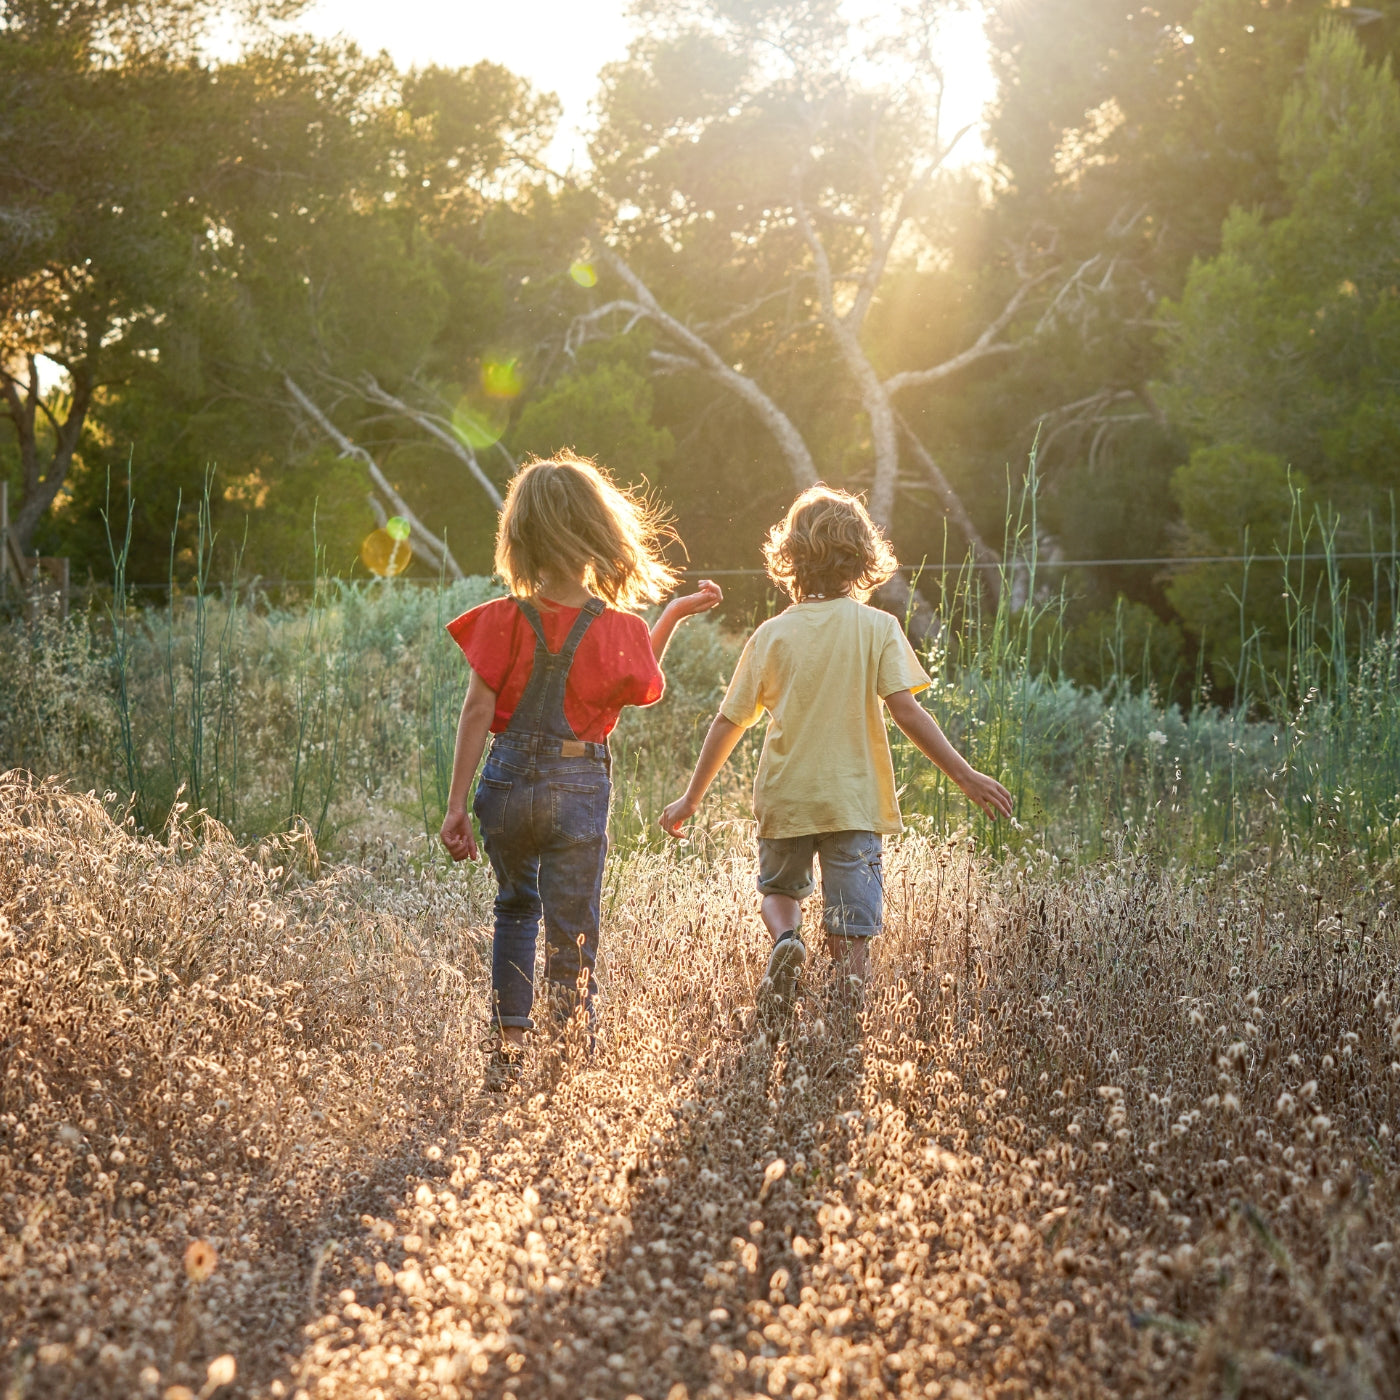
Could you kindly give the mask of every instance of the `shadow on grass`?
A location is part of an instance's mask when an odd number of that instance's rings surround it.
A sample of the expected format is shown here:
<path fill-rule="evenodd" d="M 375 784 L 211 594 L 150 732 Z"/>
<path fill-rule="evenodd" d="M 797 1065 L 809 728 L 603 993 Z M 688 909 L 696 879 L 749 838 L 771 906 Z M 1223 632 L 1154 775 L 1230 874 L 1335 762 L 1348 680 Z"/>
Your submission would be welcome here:
<path fill-rule="evenodd" d="M 781 1034 L 746 1012 L 732 1012 L 696 1065 L 688 1095 L 672 1105 L 673 1132 L 632 1165 L 628 1209 L 600 1265 L 596 1282 L 555 1300 L 535 1293 L 518 1310 L 515 1327 L 526 1363 L 510 1387 L 518 1394 L 551 1393 L 606 1397 L 668 1395 L 678 1383 L 693 1394 L 715 1383 L 731 1388 L 737 1352 L 777 1354 L 758 1330 L 782 1308 L 798 1303 L 805 1269 L 821 1236 L 815 1213 L 831 1192 L 842 1193 L 850 1176 L 842 1133 L 830 1131 L 833 1119 L 848 1108 L 861 1074 L 861 1041 L 850 1008 L 833 1008 L 832 990 L 819 975 Z"/>

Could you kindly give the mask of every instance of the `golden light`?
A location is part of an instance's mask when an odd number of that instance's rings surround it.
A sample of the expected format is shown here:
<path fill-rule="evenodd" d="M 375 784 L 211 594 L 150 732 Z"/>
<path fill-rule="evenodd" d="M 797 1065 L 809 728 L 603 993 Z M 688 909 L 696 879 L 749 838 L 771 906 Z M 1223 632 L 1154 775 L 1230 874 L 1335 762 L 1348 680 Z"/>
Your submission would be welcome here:
<path fill-rule="evenodd" d="M 452 413 L 453 428 L 460 440 L 474 450 L 484 450 L 498 442 L 509 426 L 512 402 L 524 391 L 524 379 L 519 360 L 515 357 L 493 356 L 483 360 L 478 373 L 477 383 L 462 394 Z"/>
<path fill-rule="evenodd" d="M 394 577 L 404 572 L 413 558 L 413 552 L 408 540 L 411 532 L 408 522 L 401 517 L 392 517 L 385 526 L 370 533 L 360 546 L 360 559 L 372 574 L 382 578 Z"/>

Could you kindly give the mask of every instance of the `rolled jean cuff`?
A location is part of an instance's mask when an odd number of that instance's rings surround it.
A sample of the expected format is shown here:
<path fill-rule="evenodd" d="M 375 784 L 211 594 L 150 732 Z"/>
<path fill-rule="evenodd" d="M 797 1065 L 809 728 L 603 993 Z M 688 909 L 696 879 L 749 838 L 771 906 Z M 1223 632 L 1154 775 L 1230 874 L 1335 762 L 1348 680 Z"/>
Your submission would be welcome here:
<path fill-rule="evenodd" d="M 534 1030 L 534 1021 L 528 1016 L 510 1016 L 493 1016 L 492 1021 L 493 1027 L 529 1030 Z"/>
<path fill-rule="evenodd" d="M 804 883 L 788 879 L 780 874 L 770 880 L 766 880 L 760 876 L 756 883 L 759 894 L 764 898 L 771 895 L 794 899 L 800 904 L 815 893 L 816 885 L 815 879 L 810 878 Z"/>
<path fill-rule="evenodd" d="M 882 933 L 882 925 L 852 926 L 844 920 L 830 919 L 823 915 L 823 925 L 828 936 L 852 939 L 871 939 Z"/>

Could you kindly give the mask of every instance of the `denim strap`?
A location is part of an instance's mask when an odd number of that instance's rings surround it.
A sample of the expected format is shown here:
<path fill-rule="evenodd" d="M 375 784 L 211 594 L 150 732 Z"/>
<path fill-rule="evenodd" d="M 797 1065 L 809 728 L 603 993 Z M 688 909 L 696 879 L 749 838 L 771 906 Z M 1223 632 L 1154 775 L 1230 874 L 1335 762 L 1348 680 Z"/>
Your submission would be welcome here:
<path fill-rule="evenodd" d="M 521 599 L 514 600 L 535 634 L 536 645 L 530 678 L 505 732 L 538 740 L 544 738 L 578 742 L 564 712 L 564 701 L 568 678 L 577 649 L 590 625 L 605 609 L 605 603 L 591 596 L 583 606 L 563 645 L 557 653 L 549 652 L 539 613 L 533 604 Z"/>

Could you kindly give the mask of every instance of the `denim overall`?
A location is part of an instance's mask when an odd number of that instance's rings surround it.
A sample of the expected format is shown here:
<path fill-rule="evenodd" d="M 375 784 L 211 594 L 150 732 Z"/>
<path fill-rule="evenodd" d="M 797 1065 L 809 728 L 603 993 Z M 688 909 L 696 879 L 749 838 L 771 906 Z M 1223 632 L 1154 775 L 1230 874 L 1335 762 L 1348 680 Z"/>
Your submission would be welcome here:
<path fill-rule="evenodd" d="M 531 603 L 516 600 L 536 636 L 533 667 L 526 689 L 504 732 L 495 736 L 477 788 L 473 808 L 498 886 L 492 959 L 493 1025 L 531 1029 L 535 954 L 541 912 L 546 930 L 545 974 L 554 1016 L 570 1015 L 579 996 L 592 1001 L 610 789 L 610 761 L 607 745 L 577 740 L 564 715 L 566 682 L 578 647 L 589 626 L 606 608 L 599 599 L 589 598 L 558 653 L 549 652 L 538 613 Z"/>

